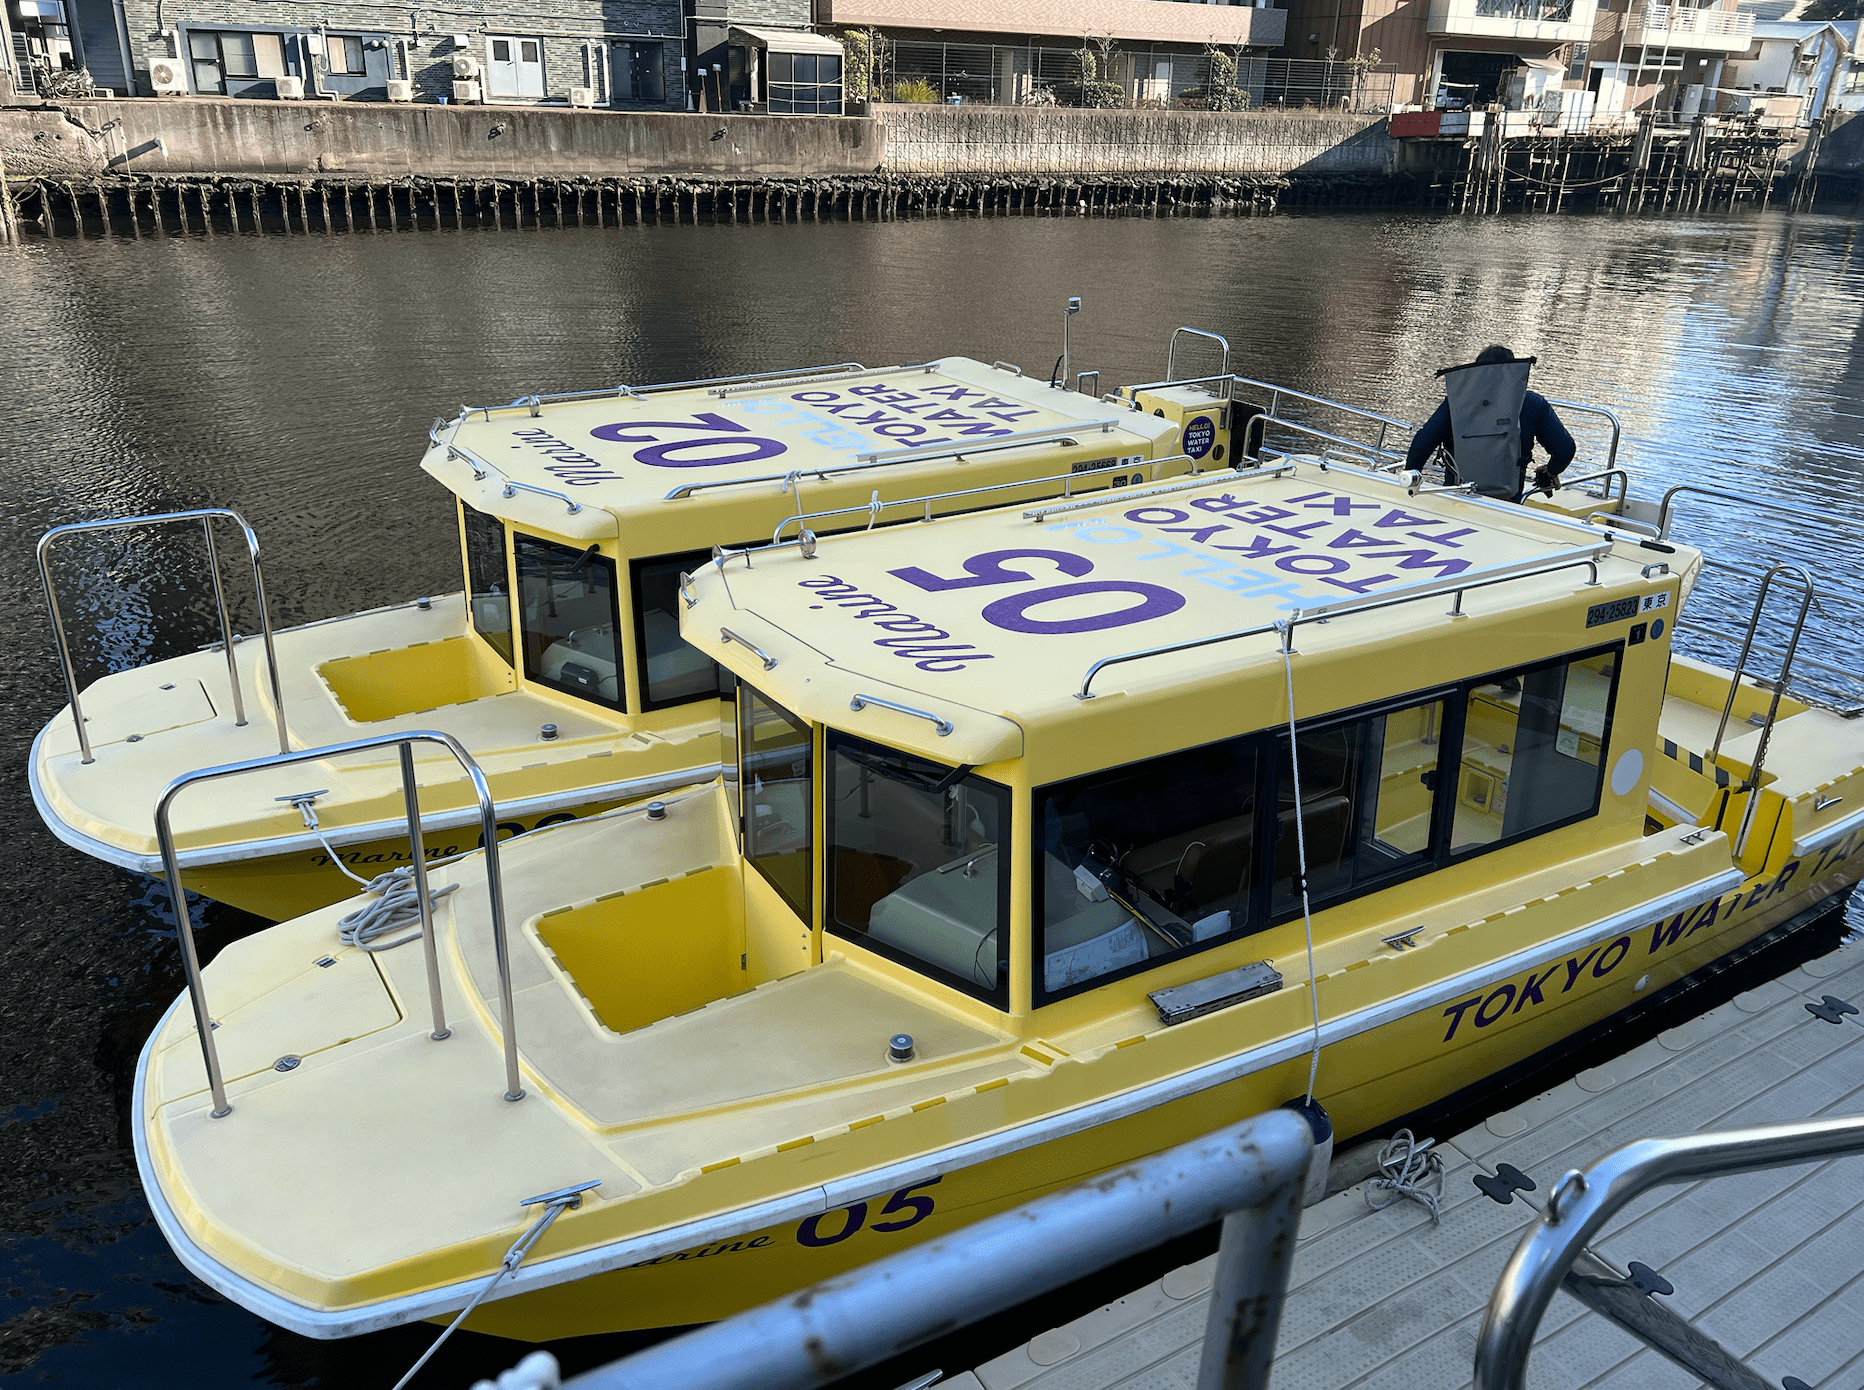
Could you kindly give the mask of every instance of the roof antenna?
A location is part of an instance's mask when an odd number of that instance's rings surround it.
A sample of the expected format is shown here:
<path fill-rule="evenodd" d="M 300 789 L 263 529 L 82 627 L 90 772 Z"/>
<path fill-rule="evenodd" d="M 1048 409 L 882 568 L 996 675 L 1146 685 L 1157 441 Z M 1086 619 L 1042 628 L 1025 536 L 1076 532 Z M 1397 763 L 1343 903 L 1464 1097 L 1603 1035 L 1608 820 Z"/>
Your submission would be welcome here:
<path fill-rule="evenodd" d="M 1067 390 L 1072 389 L 1069 384 L 1071 377 L 1070 323 L 1072 316 L 1081 311 L 1082 303 L 1080 297 L 1069 297 L 1065 308 L 1063 330 L 1063 348 L 1060 366 L 1060 384 L 1062 389 Z"/>

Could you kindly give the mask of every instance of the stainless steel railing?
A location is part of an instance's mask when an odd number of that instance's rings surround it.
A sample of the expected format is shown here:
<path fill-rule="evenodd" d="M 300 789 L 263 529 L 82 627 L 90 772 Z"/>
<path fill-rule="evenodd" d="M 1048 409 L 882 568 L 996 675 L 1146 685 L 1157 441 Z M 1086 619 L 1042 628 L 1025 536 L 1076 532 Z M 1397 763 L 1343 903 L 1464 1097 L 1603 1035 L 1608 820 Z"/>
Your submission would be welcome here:
<path fill-rule="evenodd" d="M 1657 524 L 1658 538 L 1667 540 L 1676 498 L 1683 493 L 1709 497 L 1737 504 L 1746 509 L 1758 509 L 1828 528 L 1834 527 L 1834 518 L 1829 514 L 1823 514 L 1793 507 L 1745 494 L 1715 489 L 1693 484 L 1679 484 L 1668 489 L 1661 500 Z"/>
<path fill-rule="evenodd" d="M 1217 343 L 1222 349 L 1222 362 L 1219 374 L 1225 377 L 1231 376 L 1231 347 L 1227 338 L 1217 333 L 1190 327 L 1179 327 L 1173 331 L 1168 342 L 1167 385 L 1178 381 L 1175 371 L 1175 356 L 1178 340 L 1182 336 L 1192 336 Z"/>
<path fill-rule="evenodd" d="M 1453 593 L 1456 597 L 1447 617 L 1463 617 L 1462 604 L 1465 591 L 1582 565 L 1589 568 L 1588 588 L 1599 584 L 1598 563 L 1610 550 L 1609 542 L 1602 545 L 1558 552 L 1535 560 L 1492 566 L 1373 597 L 1343 600 L 1295 611 L 1285 618 L 1235 631 L 1138 650 L 1097 660 L 1088 668 L 1074 698 L 1085 701 L 1095 698 L 1090 688 L 1096 676 L 1107 667 L 1276 632 L 1281 634 L 1283 650 L 1292 652 L 1295 627 L 1302 624 L 1323 621 L 1348 614 L 1372 611 L 1433 596 Z"/>
<path fill-rule="evenodd" d="M 1268 382 L 1239 376 L 1235 378 L 1236 385 L 1253 387 L 1270 392 L 1270 401 L 1263 413 L 1277 423 L 1294 424 L 1277 415 L 1284 398 L 1303 401 L 1343 413 L 1379 426 L 1379 432 L 1372 446 L 1375 451 L 1384 452 L 1387 431 L 1394 428 L 1408 434 L 1415 428 L 1402 420 Z M 1362 442 L 1352 441 L 1356 447 L 1366 447 Z"/>
<path fill-rule="evenodd" d="M 398 746 L 404 799 L 408 823 L 413 885 L 419 902 L 435 1041 L 450 1036 L 445 1020 L 411 744 L 420 742 L 444 747 L 463 768 L 472 785 L 480 813 L 496 963 L 506 1079 L 505 1100 L 522 1100 L 515 1028 L 515 1014 L 498 847 L 498 817 L 484 773 L 455 737 L 439 731 L 413 731 L 382 735 L 192 771 L 171 781 L 156 805 L 155 828 L 166 880 L 174 901 L 183 966 L 217 1118 L 231 1114 L 213 1035 L 214 1028 L 192 935 L 169 813 L 178 794 L 190 786 L 260 770 L 318 761 L 392 745 Z"/>
<path fill-rule="evenodd" d="M 536 393 L 520 396 L 505 406 L 462 406 L 462 416 L 481 412 L 490 421 L 492 411 L 526 407 L 534 418 L 545 403 L 620 397 L 643 397 L 650 394 L 695 388 L 724 386 L 747 382 L 774 381 L 801 376 L 830 373 L 858 374 L 869 370 L 857 361 L 811 367 L 651 384 L 637 387 L 621 384 L 612 387 L 559 393 Z"/>
<path fill-rule="evenodd" d="M 1583 1171 L 1569 1171 L 1552 1189 L 1544 1211 L 1519 1242 L 1494 1288 L 1478 1338 L 1474 1367 L 1474 1390 L 1522 1390 L 1528 1358 L 1537 1329 L 1552 1296 L 1587 1243 L 1616 1212 L 1652 1188 L 1693 1180 L 1761 1170 L 1864 1152 L 1864 1115 L 1671 1138 L 1646 1139 L 1618 1149 Z"/>
<path fill-rule="evenodd" d="M 565 493 L 512 479 L 500 469 L 472 451 L 448 442 L 445 446 L 449 458 L 466 462 L 476 481 L 482 480 L 489 474 L 496 474 L 502 483 L 502 497 L 509 498 L 520 490 L 564 502 L 570 515 L 578 514 L 583 508 Z"/>
<path fill-rule="evenodd" d="M 576 1377 L 565 1390 L 794 1390 L 824 1386 L 944 1333 L 960 1328 L 1219 1220 L 1222 1233 L 1202 1351 L 1199 1390 L 1266 1390 L 1296 1243 L 1302 1191 L 1314 1148 L 1309 1123 L 1291 1110 L 1276 1109 L 793 1294 Z"/>
<path fill-rule="evenodd" d="M 1622 435 L 1622 425 L 1616 413 L 1605 407 L 1569 401 L 1549 399 L 1549 404 L 1564 410 L 1574 411 L 1603 418 L 1610 427 L 1610 441 L 1604 467 L 1608 471 L 1616 468 L 1618 451 Z"/>
<path fill-rule="evenodd" d="M 52 528 L 38 540 L 37 561 L 81 752 L 81 763 L 88 765 L 95 761 L 89 742 L 69 644 L 50 567 L 50 554 L 57 540 L 83 532 L 135 528 L 181 521 L 200 520 L 208 555 L 208 564 L 226 657 L 237 727 L 247 724 L 238 669 L 237 650 L 224 593 L 212 525 L 215 518 L 229 519 L 240 528 L 247 545 L 261 627 L 280 752 L 289 752 L 286 718 L 260 559 L 260 548 L 254 531 L 237 512 L 224 508 L 206 508 L 68 524 Z"/>

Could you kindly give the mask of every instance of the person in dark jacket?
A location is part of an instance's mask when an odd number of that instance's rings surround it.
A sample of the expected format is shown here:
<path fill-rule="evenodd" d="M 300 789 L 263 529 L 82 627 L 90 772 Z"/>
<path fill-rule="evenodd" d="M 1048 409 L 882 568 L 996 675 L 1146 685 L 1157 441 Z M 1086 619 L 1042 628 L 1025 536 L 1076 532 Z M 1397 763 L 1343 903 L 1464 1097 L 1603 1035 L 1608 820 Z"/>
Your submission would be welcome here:
<path fill-rule="evenodd" d="M 1525 393 L 1520 418 L 1522 456 L 1520 462 L 1524 483 L 1533 465 L 1533 446 L 1537 440 L 1548 454 L 1548 463 L 1533 472 L 1534 489 L 1552 496 L 1560 475 L 1576 454 L 1576 444 L 1550 403 L 1540 394 L 1530 389 Z M 1454 481 L 1452 425 L 1447 398 L 1416 433 L 1408 449 L 1406 469 L 1420 471 L 1439 445 L 1453 458 L 1449 477 Z M 1474 359 L 1478 366 L 1517 360 L 1509 347 L 1491 344 Z"/>

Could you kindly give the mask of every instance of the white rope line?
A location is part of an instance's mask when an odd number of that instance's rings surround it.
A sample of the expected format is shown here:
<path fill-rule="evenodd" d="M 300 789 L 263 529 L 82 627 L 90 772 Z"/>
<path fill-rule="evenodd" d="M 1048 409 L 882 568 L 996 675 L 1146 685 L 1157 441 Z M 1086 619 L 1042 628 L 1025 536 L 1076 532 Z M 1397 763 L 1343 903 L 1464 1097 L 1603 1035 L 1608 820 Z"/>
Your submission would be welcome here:
<path fill-rule="evenodd" d="M 1306 1101 L 1311 1107 L 1321 1049 L 1321 1032 L 1308 879 L 1308 868 L 1305 851 L 1304 814 L 1301 798 L 1298 763 L 1298 748 L 1290 647 L 1292 636 L 1291 625 L 1284 619 L 1274 624 L 1283 637 L 1281 648 L 1286 676 L 1290 762 L 1294 796 L 1298 864 L 1312 1016 L 1312 1044 Z"/>
<path fill-rule="evenodd" d="M 1370 1181 L 1365 1192 L 1367 1204 L 1374 1210 L 1381 1210 L 1402 1196 L 1421 1203 L 1430 1211 L 1434 1225 L 1439 1223 L 1444 1177 L 1442 1158 L 1431 1138 L 1418 1143 L 1410 1129 L 1401 1129 L 1381 1147 L 1377 1160 L 1383 1175 Z M 1386 1194 L 1375 1199 L 1375 1193 Z"/>
<path fill-rule="evenodd" d="M 336 868 L 362 888 L 364 894 L 375 898 L 338 919 L 339 942 L 368 951 L 385 951 L 420 939 L 422 933 L 418 930 L 387 942 L 377 941 L 383 935 L 420 921 L 421 911 L 412 880 L 412 864 L 384 872 L 372 879 L 364 879 L 346 865 L 322 831 L 311 795 L 290 799 Z M 455 882 L 429 891 L 429 910 L 441 898 L 459 889 Z M 430 869 L 450 860 L 430 862 Z"/>

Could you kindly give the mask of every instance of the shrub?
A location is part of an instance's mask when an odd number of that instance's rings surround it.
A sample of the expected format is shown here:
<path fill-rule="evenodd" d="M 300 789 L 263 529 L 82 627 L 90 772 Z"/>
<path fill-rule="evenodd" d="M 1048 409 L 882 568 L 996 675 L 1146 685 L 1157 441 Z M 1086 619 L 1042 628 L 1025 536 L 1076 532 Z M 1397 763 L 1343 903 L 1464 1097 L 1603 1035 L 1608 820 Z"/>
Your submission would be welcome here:
<path fill-rule="evenodd" d="M 897 103 L 920 104 L 942 104 L 942 99 L 936 88 L 926 79 L 917 77 L 896 81 L 891 88 L 890 100 Z"/>
<path fill-rule="evenodd" d="M 1118 82 L 1091 80 L 1081 83 L 1081 100 L 1084 107 L 1103 109 L 1119 108 L 1125 106 L 1125 91 Z"/>

